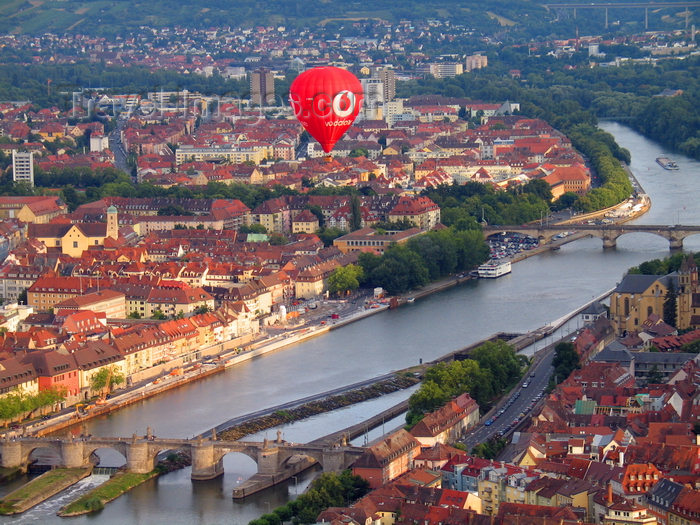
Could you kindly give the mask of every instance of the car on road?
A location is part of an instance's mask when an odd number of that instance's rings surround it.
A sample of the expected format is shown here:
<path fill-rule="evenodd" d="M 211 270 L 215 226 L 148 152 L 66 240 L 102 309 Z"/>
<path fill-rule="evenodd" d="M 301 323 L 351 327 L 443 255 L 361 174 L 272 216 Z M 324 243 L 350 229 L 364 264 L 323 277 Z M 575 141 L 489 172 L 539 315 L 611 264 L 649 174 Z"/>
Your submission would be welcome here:
<path fill-rule="evenodd" d="M 494 420 L 495 419 L 491 418 L 489 419 L 485 422 L 485 426 L 489 426 L 493 424 Z"/>

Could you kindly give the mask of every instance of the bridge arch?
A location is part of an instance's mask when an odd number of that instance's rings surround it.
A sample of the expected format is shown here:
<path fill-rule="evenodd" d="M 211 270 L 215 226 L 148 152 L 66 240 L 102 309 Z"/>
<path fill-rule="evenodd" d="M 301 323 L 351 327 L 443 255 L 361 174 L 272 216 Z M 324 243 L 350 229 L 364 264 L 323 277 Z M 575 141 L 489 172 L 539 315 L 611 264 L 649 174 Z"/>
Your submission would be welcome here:
<path fill-rule="evenodd" d="M 48 443 L 38 443 L 34 445 L 23 447 L 21 460 L 21 464 L 27 468 L 33 463 L 45 464 L 59 467 L 63 465 L 63 456 L 60 442 L 50 442 Z"/>
<path fill-rule="evenodd" d="M 672 231 L 659 229 L 655 230 L 647 229 L 643 230 L 635 229 L 629 229 L 622 226 L 618 228 L 605 228 L 588 230 L 587 234 L 602 240 L 604 248 L 615 248 L 619 238 L 628 234 L 648 234 L 668 240 L 671 249 L 682 248 L 683 237 L 677 238 Z"/>
<path fill-rule="evenodd" d="M 122 468 L 126 466 L 127 462 L 126 448 L 122 446 L 108 445 L 102 445 L 83 449 L 83 453 L 86 463 L 91 463 L 96 467 Z"/>
<path fill-rule="evenodd" d="M 316 462 L 323 468 L 323 451 L 303 451 L 299 450 L 297 451 L 292 451 L 280 457 L 279 466 L 280 470 L 292 469 L 296 468 L 303 463 L 309 466 L 309 462 Z"/>
<path fill-rule="evenodd" d="M 257 459 L 251 452 L 238 449 L 223 449 L 215 451 L 216 469 L 219 475 L 223 475 L 227 477 L 227 484 L 237 485 L 246 481 L 256 474 L 259 468 Z"/>
<path fill-rule="evenodd" d="M 128 456 L 127 447 L 126 443 L 122 442 L 106 444 L 108 443 L 94 443 L 86 442 L 83 447 L 83 456 L 85 463 L 92 462 L 91 459 L 94 455 L 100 457 L 97 451 L 108 451 L 109 454 L 123 458 L 123 464 L 126 465 Z"/>

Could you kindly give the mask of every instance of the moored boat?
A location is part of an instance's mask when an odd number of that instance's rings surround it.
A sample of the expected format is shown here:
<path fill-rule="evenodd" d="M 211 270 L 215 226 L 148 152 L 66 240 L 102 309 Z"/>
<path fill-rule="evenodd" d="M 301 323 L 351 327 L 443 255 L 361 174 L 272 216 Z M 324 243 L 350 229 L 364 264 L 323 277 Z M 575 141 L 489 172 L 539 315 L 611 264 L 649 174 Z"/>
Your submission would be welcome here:
<path fill-rule="evenodd" d="M 511 272 L 511 260 L 490 260 L 478 267 L 478 276 L 481 278 L 497 278 Z"/>

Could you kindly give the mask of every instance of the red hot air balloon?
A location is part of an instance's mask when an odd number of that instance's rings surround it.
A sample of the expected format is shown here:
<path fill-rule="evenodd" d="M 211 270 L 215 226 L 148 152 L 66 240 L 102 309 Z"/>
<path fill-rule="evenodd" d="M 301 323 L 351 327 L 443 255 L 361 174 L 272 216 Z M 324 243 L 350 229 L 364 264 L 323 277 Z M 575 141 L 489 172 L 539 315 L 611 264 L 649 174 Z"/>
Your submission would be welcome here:
<path fill-rule="evenodd" d="M 352 124 L 360 111 L 363 98 L 363 91 L 359 80 L 349 71 L 335 67 L 316 67 L 300 74 L 293 82 L 290 87 L 289 99 L 296 117 L 307 131 L 319 142 L 326 153 L 330 152 L 335 144 Z"/>

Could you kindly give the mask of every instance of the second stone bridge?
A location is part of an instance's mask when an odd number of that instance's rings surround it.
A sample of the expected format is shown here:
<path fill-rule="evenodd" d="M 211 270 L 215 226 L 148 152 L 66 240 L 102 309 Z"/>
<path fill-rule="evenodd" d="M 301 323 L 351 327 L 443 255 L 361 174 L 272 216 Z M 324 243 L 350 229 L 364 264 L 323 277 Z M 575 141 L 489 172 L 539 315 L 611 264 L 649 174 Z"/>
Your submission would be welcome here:
<path fill-rule="evenodd" d="M 32 452 L 38 449 L 49 449 L 59 457 L 59 467 L 72 468 L 89 466 L 91 454 L 100 449 L 112 449 L 122 454 L 126 459 L 126 471 L 145 474 L 155 468 L 160 452 L 182 450 L 192 457 L 192 480 L 207 480 L 215 478 L 224 473 L 223 458 L 228 453 L 243 453 L 257 463 L 258 473 L 282 479 L 286 471 L 293 469 L 292 458 L 306 457 L 317 461 L 326 472 L 340 471 L 348 467 L 365 450 L 359 447 L 346 446 L 340 443 L 328 444 L 307 444 L 291 443 L 281 440 L 257 442 L 249 441 L 225 441 L 214 438 L 175 439 L 157 438 L 149 433 L 145 436 L 134 436 L 130 438 L 104 437 L 59 438 L 35 437 L 8 439 L 0 442 L 0 466 L 7 468 L 18 468 L 26 472 Z"/>

